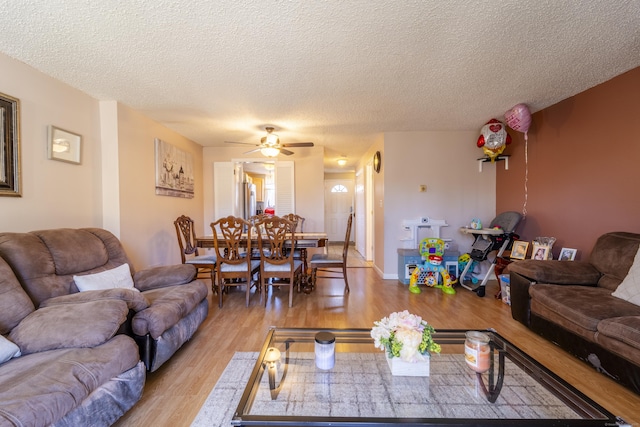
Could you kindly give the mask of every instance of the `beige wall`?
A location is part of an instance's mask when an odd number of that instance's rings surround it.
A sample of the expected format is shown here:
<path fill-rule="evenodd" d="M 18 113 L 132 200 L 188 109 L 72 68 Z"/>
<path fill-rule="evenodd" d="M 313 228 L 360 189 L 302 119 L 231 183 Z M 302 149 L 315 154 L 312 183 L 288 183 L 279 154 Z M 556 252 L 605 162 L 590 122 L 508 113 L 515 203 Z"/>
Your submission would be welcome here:
<path fill-rule="evenodd" d="M 101 226 L 102 220 L 99 114 L 98 102 L 80 91 L 47 76 L 0 53 L 0 92 L 20 100 L 22 197 L 0 197 L 0 222 L 2 230 L 21 232 L 48 228 Z M 82 135 L 81 165 L 76 165 L 47 159 L 47 129 L 50 124 Z"/>
<path fill-rule="evenodd" d="M 135 268 L 139 270 L 151 266 L 180 262 L 173 221 L 181 214 L 190 215 L 201 225 L 203 216 L 202 147 L 124 106 L 112 101 L 100 102 L 77 90 L 12 59 L 0 54 L 0 92 L 20 99 L 21 141 L 22 197 L 0 197 L 0 216 L 1 230 L 19 232 L 62 227 L 103 227 L 119 236 Z M 193 200 L 155 195 L 155 157 L 154 140 L 157 136 L 193 154 L 196 174 L 196 196 Z M 47 128 L 51 124 L 82 135 L 82 165 L 75 165 L 47 159 Z"/>
<path fill-rule="evenodd" d="M 190 216 L 199 227 L 203 224 L 203 194 L 204 186 L 202 174 L 202 147 L 126 106 L 118 105 L 118 150 L 119 168 L 120 238 L 134 266 L 138 269 L 181 262 L 173 221 L 180 215 Z M 158 195 L 155 194 L 155 137 L 165 141 L 184 151 L 192 154 L 194 165 L 195 197 L 191 199 Z"/>
<path fill-rule="evenodd" d="M 502 168 L 504 164 L 485 164 L 481 174 L 478 170 L 477 158 L 483 155 L 476 145 L 479 132 L 405 132 L 385 133 L 381 173 L 377 175 L 375 181 L 376 251 L 375 262 L 378 267 L 382 266 L 383 278 L 397 278 L 397 248 L 414 247 L 416 243 L 403 241 L 408 236 L 402 227 L 403 220 L 416 220 L 422 216 L 445 221 L 450 225 L 441 229 L 441 238 L 452 239 L 462 253 L 470 250 L 473 239 L 459 232 L 459 228 L 469 224 L 472 218 L 478 217 L 486 224 L 495 217 L 495 186 L 496 168 Z M 380 217 L 384 217 L 383 234 L 378 234 Z M 426 230 L 418 233 L 419 239 L 432 235 Z M 427 185 L 427 192 L 418 192 L 421 184 Z M 379 249 L 384 251 L 383 263 L 379 261 Z M 382 235 L 384 239 L 381 246 L 378 238 Z"/>
<path fill-rule="evenodd" d="M 314 147 L 310 148 L 296 148 L 293 156 L 283 156 L 281 160 L 294 161 L 295 189 L 295 195 L 296 213 L 305 218 L 305 231 L 324 231 L 324 172 L 323 159 L 324 151 L 323 147 Z M 212 234 L 209 224 L 216 220 L 214 213 L 213 168 L 213 163 L 253 158 L 259 160 L 265 160 L 260 154 L 252 156 L 242 154 L 247 151 L 246 147 L 229 145 L 224 147 L 204 147 L 203 152 L 204 198 L 204 215 L 206 226 L 203 230 L 206 234 Z"/>
<path fill-rule="evenodd" d="M 325 172 L 324 174 L 324 178 L 325 180 L 338 179 L 347 179 L 355 180 L 355 172 L 351 171 L 347 171 L 349 172 Z"/>
<path fill-rule="evenodd" d="M 562 247 L 578 248 L 577 259 L 586 260 L 598 236 L 609 231 L 626 231 L 640 233 L 640 197 L 636 187 L 640 177 L 638 162 L 640 158 L 640 106 L 637 101 L 640 94 L 640 68 L 636 68 L 611 80 L 558 103 L 534 114 L 528 134 L 528 191 L 527 216 L 520 233 L 522 238 L 529 241 L 539 236 L 552 236 L 558 238 L 553 251 L 556 258 Z M 515 141 L 509 149 L 511 155 L 509 171 L 498 170 L 497 209 L 522 211 L 525 198 L 525 156 L 523 134 L 509 130 Z"/>

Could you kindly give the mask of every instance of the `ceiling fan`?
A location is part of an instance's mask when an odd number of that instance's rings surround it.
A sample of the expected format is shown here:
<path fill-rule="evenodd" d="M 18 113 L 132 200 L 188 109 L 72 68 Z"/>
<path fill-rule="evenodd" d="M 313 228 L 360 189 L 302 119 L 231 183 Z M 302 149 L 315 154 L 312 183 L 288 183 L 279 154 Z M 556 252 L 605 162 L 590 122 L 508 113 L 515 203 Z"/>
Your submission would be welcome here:
<path fill-rule="evenodd" d="M 247 154 L 259 151 L 266 157 L 275 157 L 281 153 L 287 155 L 295 154 L 291 151 L 284 148 L 287 147 L 314 147 L 314 142 L 305 142 L 281 144 L 278 135 L 273 133 L 274 129 L 273 127 L 264 127 L 267 133 L 266 136 L 262 137 L 259 144 L 247 143 L 241 142 L 225 141 L 226 143 L 248 145 L 254 145 L 258 147 L 243 154 Z"/>

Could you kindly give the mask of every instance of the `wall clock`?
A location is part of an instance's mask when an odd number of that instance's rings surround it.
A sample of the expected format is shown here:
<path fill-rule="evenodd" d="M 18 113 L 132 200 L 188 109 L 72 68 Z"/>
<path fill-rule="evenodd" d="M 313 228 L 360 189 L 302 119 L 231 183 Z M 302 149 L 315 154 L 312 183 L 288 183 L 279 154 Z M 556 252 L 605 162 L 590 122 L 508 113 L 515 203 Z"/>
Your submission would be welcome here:
<path fill-rule="evenodd" d="M 381 164 L 381 156 L 380 151 L 376 151 L 373 158 L 373 167 L 376 173 L 378 173 L 380 172 Z"/>

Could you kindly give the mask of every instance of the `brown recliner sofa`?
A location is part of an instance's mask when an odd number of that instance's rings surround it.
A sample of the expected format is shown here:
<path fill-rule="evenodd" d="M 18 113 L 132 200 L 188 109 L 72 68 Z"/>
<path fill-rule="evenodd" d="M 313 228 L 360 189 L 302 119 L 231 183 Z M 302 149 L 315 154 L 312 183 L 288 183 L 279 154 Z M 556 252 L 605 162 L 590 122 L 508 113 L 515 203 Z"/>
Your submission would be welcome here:
<path fill-rule="evenodd" d="M 640 244 L 640 234 L 624 232 L 611 232 L 599 237 L 587 261 L 529 260 L 517 261 L 509 265 L 512 317 L 542 336 L 550 340 L 579 358 L 591 364 L 598 370 L 640 394 L 640 306 L 612 295 L 625 278 L 633 263 Z"/>
<path fill-rule="evenodd" d="M 57 297 L 66 296 L 75 300 L 91 298 L 83 292 L 79 293 L 73 277 L 97 273 L 113 269 L 128 263 L 135 288 L 140 291 L 147 307 L 137 307 L 130 312 L 125 332 L 134 338 L 139 345 L 141 358 L 149 371 L 155 371 L 165 362 L 192 336 L 208 314 L 207 286 L 196 278 L 196 269 L 190 265 L 161 266 L 135 272 L 129 261 L 119 240 L 109 231 L 97 228 L 39 230 L 27 233 L 0 233 L 0 256 L 6 260 L 36 307 Z"/>
<path fill-rule="evenodd" d="M 117 332 L 126 320 L 129 309 L 135 302 L 102 293 L 92 300 L 70 301 L 64 297 L 54 298 L 58 301 L 50 306 L 37 309 L 4 259 L 0 258 L 0 377 L 0 426 L 110 426 L 136 403 L 142 395 L 146 376 L 144 364 L 140 360 L 138 347 L 133 339 Z"/>
<path fill-rule="evenodd" d="M 191 265 L 162 266 L 134 272 L 119 240 L 110 232 L 97 228 L 47 230 L 24 233 L 0 233 L 0 348 L 17 344 L 18 352 L 0 365 L 0 425 L 53 425 L 57 426 L 110 425 L 135 404 L 141 397 L 147 371 L 155 371 L 166 361 L 192 336 L 208 314 L 207 286 L 196 278 L 196 269 Z M 79 292 L 78 283 L 110 273 L 120 270 L 133 286 Z"/>

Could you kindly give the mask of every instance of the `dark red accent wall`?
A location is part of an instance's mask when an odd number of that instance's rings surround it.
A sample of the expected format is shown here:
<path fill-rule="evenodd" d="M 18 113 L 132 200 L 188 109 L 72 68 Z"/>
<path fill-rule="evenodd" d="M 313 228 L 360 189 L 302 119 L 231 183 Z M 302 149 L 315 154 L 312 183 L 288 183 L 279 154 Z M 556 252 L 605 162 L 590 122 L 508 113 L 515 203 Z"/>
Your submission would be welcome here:
<path fill-rule="evenodd" d="M 590 251 L 598 236 L 609 231 L 627 231 L 640 233 L 640 68 L 636 68 L 595 87 L 533 114 L 528 136 L 528 197 L 526 218 L 519 228 L 521 239 L 530 241 L 538 236 L 552 236 L 557 238 L 553 252 L 556 259 L 561 247 L 578 248 L 577 259 L 588 260 Z M 501 162 L 497 165 L 496 208 L 498 213 L 509 210 L 522 212 L 525 198 L 525 143 L 523 134 L 509 129 L 514 141 L 504 153 L 510 155 L 508 171 Z"/>

